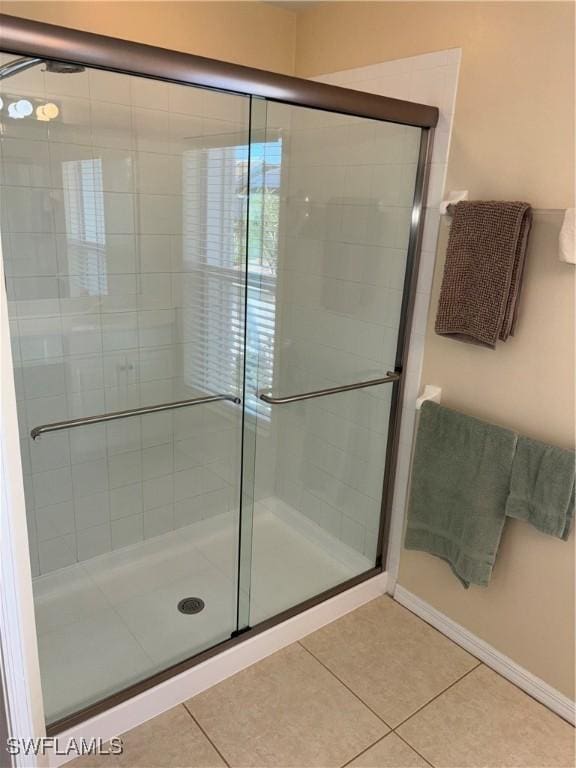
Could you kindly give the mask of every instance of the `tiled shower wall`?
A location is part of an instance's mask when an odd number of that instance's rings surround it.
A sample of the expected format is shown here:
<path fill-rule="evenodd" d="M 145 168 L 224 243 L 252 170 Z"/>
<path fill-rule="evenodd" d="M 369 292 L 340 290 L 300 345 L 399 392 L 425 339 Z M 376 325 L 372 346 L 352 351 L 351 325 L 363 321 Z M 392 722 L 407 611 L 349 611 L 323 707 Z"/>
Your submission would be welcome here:
<path fill-rule="evenodd" d="M 291 110 L 284 178 L 285 223 L 279 274 L 281 309 L 279 321 L 279 362 L 275 388 L 282 393 L 304 392 L 383 376 L 393 369 L 420 135 L 419 129 L 309 110 Z M 278 433 L 276 495 L 332 535 L 372 561 L 376 553 L 391 387 L 383 386 L 280 407 L 275 412 Z M 283 109 L 268 107 L 273 119 L 279 124 Z"/>
<path fill-rule="evenodd" d="M 216 351 L 242 317 L 242 292 L 234 230 L 244 216 L 245 201 L 229 177 L 242 187 L 243 177 L 229 144 L 247 144 L 248 100 L 99 71 L 53 75 L 38 67 L 4 81 L 2 91 L 2 246 L 5 262 L 33 573 L 38 575 L 162 533 L 237 506 L 240 433 L 240 411 L 219 403 L 53 433 L 32 442 L 29 429 L 48 422 L 193 397 L 225 386 L 229 395 L 239 392 L 241 360 L 208 359 L 203 339 L 210 332 Z M 60 116 L 50 122 L 10 118 L 5 107 L 17 99 L 56 104 Z M 224 309 L 207 313 L 207 305 Z"/>
<path fill-rule="evenodd" d="M 301 126 L 304 150 L 298 149 L 298 125 L 293 122 L 286 196 L 292 223 L 282 259 L 283 338 L 289 338 L 289 352 L 283 356 L 282 388 L 289 393 L 304 385 L 332 386 L 344 377 L 371 378 L 386 365 L 393 367 L 397 309 L 403 281 L 411 175 L 414 135 L 396 126 L 388 126 L 380 144 L 368 144 L 359 135 L 355 156 L 349 157 L 318 131 L 316 144 Z M 278 416 L 278 450 L 277 495 L 354 549 L 371 558 L 375 555 L 387 428 L 389 388 L 385 387 L 313 401 L 298 414 L 285 412 Z M 438 207 L 443 192 L 460 57 L 459 48 L 317 77 L 320 81 L 374 93 L 435 105 L 440 108 L 440 121 L 436 131 L 426 212 L 426 221 L 410 354 L 408 359 L 395 507 L 403 506 L 415 413 L 414 405 L 418 387 L 439 220 Z M 371 207 L 376 204 L 389 210 L 385 239 L 373 240 L 370 229 Z M 375 348 L 383 355 L 374 359 Z"/>

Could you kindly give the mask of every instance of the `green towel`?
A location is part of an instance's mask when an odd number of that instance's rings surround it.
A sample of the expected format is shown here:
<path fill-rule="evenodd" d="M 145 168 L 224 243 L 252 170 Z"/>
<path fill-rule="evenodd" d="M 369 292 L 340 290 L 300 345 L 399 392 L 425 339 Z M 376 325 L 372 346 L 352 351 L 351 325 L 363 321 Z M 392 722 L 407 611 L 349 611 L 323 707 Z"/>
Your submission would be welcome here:
<path fill-rule="evenodd" d="M 520 436 L 513 464 L 509 496 L 506 503 L 506 516 L 527 521 L 544 533 L 566 540 L 569 535 L 574 515 L 575 453 Z"/>
<path fill-rule="evenodd" d="M 490 579 L 505 519 L 505 509 L 516 442 L 515 433 L 448 409 L 428 401 L 422 405 L 416 442 L 405 544 L 405 548 L 424 551 L 445 559 L 466 588 L 470 584 L 487 585 Z"/>

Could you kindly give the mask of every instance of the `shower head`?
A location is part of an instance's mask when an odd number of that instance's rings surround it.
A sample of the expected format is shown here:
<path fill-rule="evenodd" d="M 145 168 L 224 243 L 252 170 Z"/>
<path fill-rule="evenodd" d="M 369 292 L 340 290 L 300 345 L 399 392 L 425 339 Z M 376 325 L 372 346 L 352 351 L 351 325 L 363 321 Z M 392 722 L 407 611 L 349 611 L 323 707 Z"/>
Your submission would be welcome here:
<path fill-rule="evenodd" d="M 42 63 L 46 64 L 45 71 L 64 74 L 71 73 L 77 73 L 85 71 L 85 67 L 78 64 L 56 61 L 46 60 L 38 58 L 21 57 L 3 64 L 0 68 L 0 81 Z"/>
<path fill-rule="evenodd" d="M 81 65 L 69 62 L 55 61 L 46 61 L 46 67 L 45 71 L 52 72 L 50 73 L 67 74 L 80 73 L 85 71 L 85 67 Z"/>

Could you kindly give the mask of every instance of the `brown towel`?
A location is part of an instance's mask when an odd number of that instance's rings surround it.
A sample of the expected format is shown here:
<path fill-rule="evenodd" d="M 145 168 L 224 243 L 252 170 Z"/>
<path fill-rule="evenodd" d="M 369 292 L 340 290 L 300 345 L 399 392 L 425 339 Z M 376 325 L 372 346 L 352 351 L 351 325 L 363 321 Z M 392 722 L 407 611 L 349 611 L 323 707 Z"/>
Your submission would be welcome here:
<path fill-rule="evenodd" d="M 454 207 L 435 328 L 437 334 L 494 348 L 498 340 L 505 341 L 514 332 L 528 236 L 531 222 L 531 208 L 526 202 L 471 201 L 458 203 Z"/>

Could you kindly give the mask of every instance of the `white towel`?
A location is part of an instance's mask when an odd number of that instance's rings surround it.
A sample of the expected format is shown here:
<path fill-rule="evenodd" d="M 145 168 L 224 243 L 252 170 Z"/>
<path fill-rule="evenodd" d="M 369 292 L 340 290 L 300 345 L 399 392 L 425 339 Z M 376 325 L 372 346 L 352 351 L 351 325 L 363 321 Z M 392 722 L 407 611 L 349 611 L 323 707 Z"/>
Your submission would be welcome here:
<path fill-rule="evenodd" d="M 575 231 L 576 225 L 574 208 L 566 209 L 563 223 L 559 237 L 559 256 L 560 260 L 567 263 L 576 264 L 576 252 Z"/>

